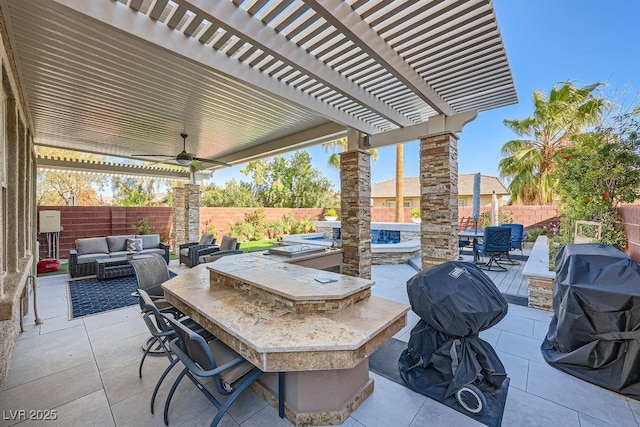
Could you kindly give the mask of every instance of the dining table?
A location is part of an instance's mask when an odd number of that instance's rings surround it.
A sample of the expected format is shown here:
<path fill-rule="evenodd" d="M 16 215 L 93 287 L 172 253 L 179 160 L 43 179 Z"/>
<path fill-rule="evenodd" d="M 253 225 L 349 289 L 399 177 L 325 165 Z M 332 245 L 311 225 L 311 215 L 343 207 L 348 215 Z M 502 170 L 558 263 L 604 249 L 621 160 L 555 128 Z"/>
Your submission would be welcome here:
<path fill-rule="evenodd" d="M 484 236 L 484 228 L 469 228 L 458 232 L 459 239 L 471 240 L 473 247 L 474 263 L 478 262 L 479 257 L 478 253 L 475 248 L 475 243 L 477 243 L 478 239 L 482 239 Z"/>

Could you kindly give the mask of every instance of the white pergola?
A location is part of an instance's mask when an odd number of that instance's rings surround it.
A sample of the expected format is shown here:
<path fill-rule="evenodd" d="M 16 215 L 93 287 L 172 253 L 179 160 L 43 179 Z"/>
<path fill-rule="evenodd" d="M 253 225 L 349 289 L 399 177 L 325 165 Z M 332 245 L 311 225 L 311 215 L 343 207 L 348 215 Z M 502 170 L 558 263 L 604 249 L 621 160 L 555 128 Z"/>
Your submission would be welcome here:
<path fill-rule="evenodd" d="M 348 128 L 370 135 L 370 146 L 393 144 L 444 131 L 456 132 L 479 112 L 517 102 L 512 75 L 490 0 L 142 0 L 0 0 L 22 96 L 35 144 L 128 158 L 138 153 L 177 154 L 182 148 L 181 131 L 188 132 L 187 150 L 196 156 L 236 164 L 345 136 Z"/>

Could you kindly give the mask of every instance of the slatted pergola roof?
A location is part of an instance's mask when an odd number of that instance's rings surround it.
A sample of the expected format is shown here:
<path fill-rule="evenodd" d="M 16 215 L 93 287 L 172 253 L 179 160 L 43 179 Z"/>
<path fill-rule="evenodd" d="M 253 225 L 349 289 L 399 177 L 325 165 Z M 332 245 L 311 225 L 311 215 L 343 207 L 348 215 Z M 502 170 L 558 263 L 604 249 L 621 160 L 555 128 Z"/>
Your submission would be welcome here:
<path fill-rule="evenodd" d="M 428 122 L 430 118 L 491 109 L 517 102 L 513 80 L 491 1 L 485 0 L 121 0 L 0 0 L 3 15 L 36 144 L 124 157 L 137 153 L 177 154 L 182 148 L 181 131 L 188 132 L 187 152 L 232 164 L 314 144 L 343 136 L 348 127 L 374 136 Z"/>

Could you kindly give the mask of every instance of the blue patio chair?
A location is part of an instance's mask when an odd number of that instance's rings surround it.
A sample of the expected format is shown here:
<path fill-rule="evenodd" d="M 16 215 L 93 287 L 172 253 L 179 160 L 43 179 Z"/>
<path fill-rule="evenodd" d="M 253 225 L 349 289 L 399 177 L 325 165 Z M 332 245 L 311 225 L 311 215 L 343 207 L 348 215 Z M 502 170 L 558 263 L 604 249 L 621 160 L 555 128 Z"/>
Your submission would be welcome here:
<path fill-rule="evenodd" d="M 522 252 L 524 244 L 525 236 L 524 226 L 522 224 L 508 223 L 499 225 L 502 227 L 507 227 L 511 228 L 511 250 L 518 249 Z"/>
<path fill-rule="evenodd" d="M 522 224 L 509 223 L 501 224 L 502 227 L 507 227 L 511 228 L 511 250 L 519 249 L 522 255 L 523 251 L 524 243 L 526 239 L 526 233 Z M 512 260 L 508 256 L 508 262 L 512 264 L 519 264 L 519 262 Z"/>
<path fill-rule="evenodd" d="M 502 258 L 505 257 L 510 260 L 509 255 L 509 251 L 511 248 L 511 227 L 491 226 L 489 227 L 485 227 L 484 232 L 483 242 L 481 243 L 474 242 L 474 251 L 483 255 L 489 257 L 489 261 L 485 263 L 479 263 L 478 266 L 483 269 L 490 270 L 492 266 L 495 266 L 498 271 L 506 271 L 506 268 L 497 262 Z"/>
<path fill-rule="evenodd" d="M 168 411 L 173 396 L 180 382 L 185 375 L 193 381 L 196 386 L 218 410 L 216 415 L 210 425 L 216 427 L 230 406 L 240 395 L 245 390 L 258 379 L 262 372 L 219 340 L 215 340 L 209 343 L 201 336 L 182 323 L 170 317 L 166 318 L 177 336 L 169 345 L 176 358 L 166 370 L 162 377 L 179 361 L 183 364 L 184 368 L 175 381 L 167 397 L 164 409 L 164 422 L 168 427 Z M 197 378 L 213 378 L 217 392 L 224 396 L 228 396 L 222 404 Z"/>

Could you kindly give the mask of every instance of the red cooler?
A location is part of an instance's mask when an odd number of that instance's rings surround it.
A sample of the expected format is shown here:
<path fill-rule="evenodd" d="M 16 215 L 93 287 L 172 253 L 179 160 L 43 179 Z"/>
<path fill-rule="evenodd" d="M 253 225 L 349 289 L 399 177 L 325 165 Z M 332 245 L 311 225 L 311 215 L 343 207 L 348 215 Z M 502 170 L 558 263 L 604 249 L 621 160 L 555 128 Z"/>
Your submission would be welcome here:
<path fill-rule="evenodd" d="M 37 267 L 37 272 L 40 273 L 48 273 L 58 271 L 60 270 L 60 265 L 59 260 L 55 259 L 43 259 L 38 262 Z"/>

